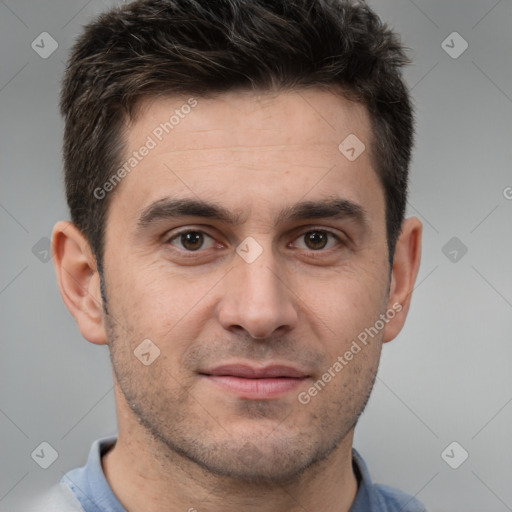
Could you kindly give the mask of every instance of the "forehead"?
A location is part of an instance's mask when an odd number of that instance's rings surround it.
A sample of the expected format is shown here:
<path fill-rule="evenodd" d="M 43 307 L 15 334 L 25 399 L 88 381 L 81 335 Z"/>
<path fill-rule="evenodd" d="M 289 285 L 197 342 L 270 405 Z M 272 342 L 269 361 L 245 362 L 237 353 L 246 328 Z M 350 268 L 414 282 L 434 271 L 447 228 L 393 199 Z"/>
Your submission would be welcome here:
<path fill-rule="evenodd" d="M 275 93 L 240 91 L 226 93 L 210 98 L 184 96 L 146 99 L 140 104 L 135 118 L 128 127 L 126 149 L 123 162 L 127 171 L 117 187 L 115 203 L 124 210 L 125 217 L 139 215 L 151 203 L 172 196 L 220 200 L 228 207 L 240 213 L 256 204 L 270 214 L 278 212 L 277 206 L 289 206 L 300 199 L 317 199 L 326 196 L 338 195 L 357 203 L 371 200 L 371 195 L 381 195 L 378 179 L 372 168 L 370 154 L 370 120 L 366 107 L 332 92 L 317 89 Z M 382 206 L 382 197 L 374 197 L 376 207 Z M 353 159 L 354 152 L 350 146 L 361 155 Z"/>
<path fill-rule="evenodd" d="M 261 91 L 257 92 L 241 90 L 220 94 L 207 98 L 188 96 L 151 98 L 142 100 L 137 107 L 135 120 L 130 124 L 128 139 L 131 147 L 143 142 L 144 136 L 150 135 L 168 151 L 178 152 L 188 150 L 214 148 L 218 139 L 229 133 L 231 147 L 269 147 L 284 144 L 289 147 L 307 142 L 318 146 L 323 144 L 330 149 L 337 149 L 340 139 L 344 134 L 357 132 L 360 139 L 367 139 L 369 135 L 370 120 L 367 110 L 361 103 L 349 100 L 340 94 L 324 89 L 299 89 L 279 92 Z M 251 135 L 258 135 L 252 140 Z"/>

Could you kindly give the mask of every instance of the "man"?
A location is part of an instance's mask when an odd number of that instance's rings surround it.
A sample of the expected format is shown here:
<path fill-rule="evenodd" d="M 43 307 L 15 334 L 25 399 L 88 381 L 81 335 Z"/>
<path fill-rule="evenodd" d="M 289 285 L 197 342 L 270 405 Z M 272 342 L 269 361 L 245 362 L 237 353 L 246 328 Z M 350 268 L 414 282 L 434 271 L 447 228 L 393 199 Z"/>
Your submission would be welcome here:
<path fill-rule="evenodd" d="M 74 48 L 64 80 L 61 107 L 65 120 L 64 151 L 67 197 L 73 222 L 59 222 L 53 230 L 53 254 L 61 293 L 84 338 L 94 344 L 108 344 L 112 361 L 119 436 L 94 442 L 86 466 L 68 472 L 38 510 L 178 512 L 182 511 L 425 511 L 416 498 L 372 482 L 363 458 L 352 447 L 354 429 L 372 391 L 383 343 L 394 339 L 404 324 L 420 262 L 421 224 L 417 218 L 404 218 L 413 129 L 412 107 L 400 72 L 407 59 L 398 39 L 364 3 L 340 0 L 150 0 L 134 2 L 103 15 L 86 27 Z"/>

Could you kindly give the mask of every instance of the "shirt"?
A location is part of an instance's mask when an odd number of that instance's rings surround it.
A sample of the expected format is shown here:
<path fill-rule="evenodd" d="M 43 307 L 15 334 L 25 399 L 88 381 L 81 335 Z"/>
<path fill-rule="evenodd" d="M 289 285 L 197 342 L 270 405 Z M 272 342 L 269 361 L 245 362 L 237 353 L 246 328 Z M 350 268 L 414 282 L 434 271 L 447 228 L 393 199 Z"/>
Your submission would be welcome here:
<path fill-rule="evenodd" d="M 31 512 L 126 512 L 112 491 L 105 477 L 101 464 L 101 457 L 116 443 L 117 435 L 96 440 L 92 445 L 85 466 L 68 471 L 62 478 L 59 483 L 37 502 Z M 349 512 L 427 512 L 426 507 L 413 497 L 400 491 L 384 485 L 373 483 L 366 465 L 359 453 L 353 448 L 352 453 L 353 466 L 358 482 L 358 491 Z"/>

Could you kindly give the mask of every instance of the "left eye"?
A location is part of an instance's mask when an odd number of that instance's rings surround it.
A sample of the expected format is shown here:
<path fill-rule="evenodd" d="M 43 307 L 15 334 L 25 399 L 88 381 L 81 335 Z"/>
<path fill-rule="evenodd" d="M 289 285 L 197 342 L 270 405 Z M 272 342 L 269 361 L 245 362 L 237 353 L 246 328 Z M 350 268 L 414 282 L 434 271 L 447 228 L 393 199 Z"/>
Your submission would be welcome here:
<path fill-rule="evenodd" d="M 301 235 L 297 240 L 304 239 L 304 244 L 298 248 L 316 251 L 324 249 L 328 249 L 334 246 L 338 241 L 339 243 L 339 238 L 331 232 L 322 230 L 311 230 Z M 329 237 L 331 237 L 336 242 L 329 244 Z"/>
<path fill-rule="evenodd" d="M 184 249 L 188 251 L 196 251 L 203 248 L 209 248 L 213 246 L 214 242 L 213 238 L 201 231 L 185 231 L 180 233 L 179 233 L 169 240 L 170 244 Z M 208 238 L 209 242 L 206 247 L 205 246 L 205 242 Z"/>

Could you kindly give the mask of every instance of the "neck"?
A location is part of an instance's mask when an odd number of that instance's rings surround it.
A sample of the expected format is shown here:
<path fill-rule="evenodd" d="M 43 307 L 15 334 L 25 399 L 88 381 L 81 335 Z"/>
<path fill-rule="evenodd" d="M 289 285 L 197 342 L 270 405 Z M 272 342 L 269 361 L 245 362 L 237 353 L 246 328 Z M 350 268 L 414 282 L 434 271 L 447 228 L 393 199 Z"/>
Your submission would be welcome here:
<path fill-rule="evenodd" d="M 326 512 L 343 512 L 349 510 L 357 492 L 357 482 L 353 471 L 351 451 L 353 430 L 347 435 L 329 457 L 309 468 L 297 479 L 284 485 L 266 485 L 235 481 L 229 478 L 211 474 L 193 462 L 178 455 L 147 434 L 140 425 L 121 429 L 121 421 L 117 444 L 102 458 L 102 465 L 107 480 L 115 495 L 127 511 L 142 510 L 149 512 L 176 512 L 180 511 L 199 512 L 224 512 L 239 511 L 242 507 L 245 512 L 296 512 L 306 510 L 322 510 Z"/>

